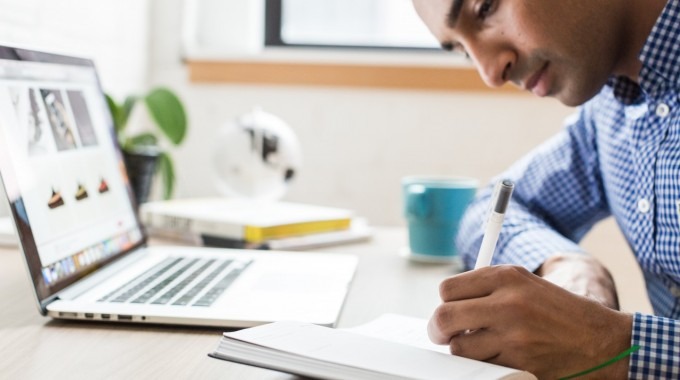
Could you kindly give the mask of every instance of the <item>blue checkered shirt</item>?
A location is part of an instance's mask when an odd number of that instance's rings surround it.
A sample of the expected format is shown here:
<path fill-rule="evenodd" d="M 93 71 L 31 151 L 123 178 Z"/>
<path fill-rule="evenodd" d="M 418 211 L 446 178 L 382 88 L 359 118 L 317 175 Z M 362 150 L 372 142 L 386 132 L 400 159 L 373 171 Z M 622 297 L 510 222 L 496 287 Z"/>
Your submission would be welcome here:
<path fill-rule="evenodd" d="M 680 379 L 680 225 L 680 0 L 670 0 L 649 36 L 639 57 L 643 64 L 638 84 L 621 77 L 613 77 L 597 96 L 581 107 L 559 134 L 532 152 L 499 177 L 515 179 L 516 187 L 498 244 L 494 262 L 519 264 L 534 272 L 549 256 L 559 252 L 583 252 L 577 244 L 595 223 L 609 216 L 615 218 L 633 251 L 642 270 L 655 315 L 634 314 L 632 343 L 642 347 L 630 357 L 629 379 L 667 378 Z M 482 224 L 487 212 L 491 187 L 480 192 L 466 214 L 459 231 L 457 244 L 468 268 L 473 267 L 481 241 Z"/>

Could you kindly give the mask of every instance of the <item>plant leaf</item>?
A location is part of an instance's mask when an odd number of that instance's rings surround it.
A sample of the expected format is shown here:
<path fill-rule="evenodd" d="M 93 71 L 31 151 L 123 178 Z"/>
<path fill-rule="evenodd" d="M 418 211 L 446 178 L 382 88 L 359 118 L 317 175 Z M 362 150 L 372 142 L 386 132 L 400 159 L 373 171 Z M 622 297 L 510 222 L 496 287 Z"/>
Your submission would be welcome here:
<path fill-rule="evenodd" d="M 166 88 L 158 88 L 151 91 L 145 98 L 145 102 L 152 117 L 159 127 L 173 144 L 177 145 L 181 143 L 184 138 L 186 133 L 187 123 L 186 114 L 181 102 L 175 94 Z"/>
<path fill-rule="evenodd" d="M 121 114 L 122 114 L 120 106 L 116 103 L 110 95 L 105 94 L 106 100 L 113 120 L 114 128 L 117 133 L 121 132 L 124 126 L 124 124 L 121 118 Z"/>
<path fill-rule="evenodd" d="M 126 147 L 132 147 L 142 145 L 157 145 L 158 139 L 154 134 L 146 132 L 148 133 L 142 133 L 134 136 L 127 139 L 126 143 Z"/>
<path fill-rule="evenodd" d="M 171 157 L 165 152 L 162 152 L 159 157 L 159 165 L 157 166 L 157 170 L 160 171 L 163 185 L 163 196 L 166 200 L 171 198 L 174 191 L 174 186 L 175 178 L 174 169 Z"/>
<path fill-rule="evenodd" d="M 120 108 L 120 117 L 122 125 L 121 131 L 123 130 L 127 124 L 133 108 L 139 97 L 135 96 L 128 96 L 125 100 L 123 104 Z"/>

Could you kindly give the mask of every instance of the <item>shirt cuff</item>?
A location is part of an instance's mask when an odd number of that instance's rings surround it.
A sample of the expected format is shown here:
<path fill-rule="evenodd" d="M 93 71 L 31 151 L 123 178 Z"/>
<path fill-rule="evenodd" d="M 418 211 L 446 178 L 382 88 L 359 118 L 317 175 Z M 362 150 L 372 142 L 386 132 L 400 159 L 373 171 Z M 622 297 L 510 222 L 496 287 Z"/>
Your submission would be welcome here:
<path fill-rule="evenodd" d="M 639 345 L 640 349 L 631 354 L 629 368 L 629 379 L 680 379 L 680 322 L 672 319 L 636 313 L 633 322 L 631 345 Z"/>

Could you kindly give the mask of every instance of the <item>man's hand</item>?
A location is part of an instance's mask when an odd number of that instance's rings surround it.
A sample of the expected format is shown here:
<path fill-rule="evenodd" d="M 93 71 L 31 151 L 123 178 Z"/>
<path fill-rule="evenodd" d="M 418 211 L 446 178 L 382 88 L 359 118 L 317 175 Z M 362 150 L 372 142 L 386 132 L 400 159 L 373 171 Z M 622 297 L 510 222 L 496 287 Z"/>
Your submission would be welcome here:
<path fill-rule="evenodd" d="M 557 254 L 546 260 L 543 264 L 536 272 L 536 274 L 557 285 L 575 294 L 582 295 L 595 300 L 611 308 L 618 310 L 619 304 L 614 282 L 612 276 L 604 266 L 591 256 L 580 254 Z"/>
<path fill-rule="evenodd" d="M 436 310 L 428 325 L 429 339 L 438 344 L 449 344 L 452 354 L 529 371 L 540 378 L 553 379 L 573 374 L 600 364 L 622 352 L 630 346 L 632 323 L 632 316 L 612 309 L 588 298 L 574 294 L 520 267 L 512 266 L 494 266 L 463 273 L 443 281 L 439 288 L 443 303 Z M 628 360 L 622 360 L 593 374 L 595 378 L 622 379 L 627 378 Z"/>

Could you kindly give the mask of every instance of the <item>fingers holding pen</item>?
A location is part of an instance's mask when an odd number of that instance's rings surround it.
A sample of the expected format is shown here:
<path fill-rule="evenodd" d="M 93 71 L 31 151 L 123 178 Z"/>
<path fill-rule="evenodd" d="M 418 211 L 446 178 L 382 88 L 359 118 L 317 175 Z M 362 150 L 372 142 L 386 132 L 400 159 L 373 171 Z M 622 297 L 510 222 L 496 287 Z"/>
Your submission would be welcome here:
<path fill-rule="evenodd" d="M 536 276 L 521 267 L 511 266 L 498 266 L 479 269 L 461 274 L 445 280 L 440 286 L 440 295 L 443 302 L 435 311 L 428 325 L 428 335 L 433 342 L 439 344 L 449 344 L 452 338 L 466 331 L 474 330 L 491 329 L 505 323 L 510 323 L 531 307 L 525 304 L 530 303 L 525 296 L 531 293 L 520 290 L 528 283 L 533 282 Z"/>
<path fill-rule="evenodd" d="M 453 337 L 464 333 L 471 330 L 480 330 L 489 327 L 493 314 L 489 307 L 489 303 L 479 299 L 451 302 L 447 302 L 440 305 L 435 311 L 428 324 L 428 334 L 431 340 L 437 344 L 449 344 Z"/>
<path fill-rule="evenodd" d="M 441 283 L 439 288 L 440 296 L 443 302 L 449 302 L 461 300 L 481 298 L 491 295 L 495 291 L 514 284 L 518 284 L 536 276 L 523 267 L 507 265 L 486 267 L 467 272 L 448 278 Z"/>
<path fill-rule="evenodd" d="M 463 332 L 452 337 L 449 344 L 451 354 L 481 361 L 492 361 L 498 358 L 501 353 L 501 349 L 498 343 L 498 335 L 494 330 L 484 329 L 480 329 L 469 332 Z"/>

